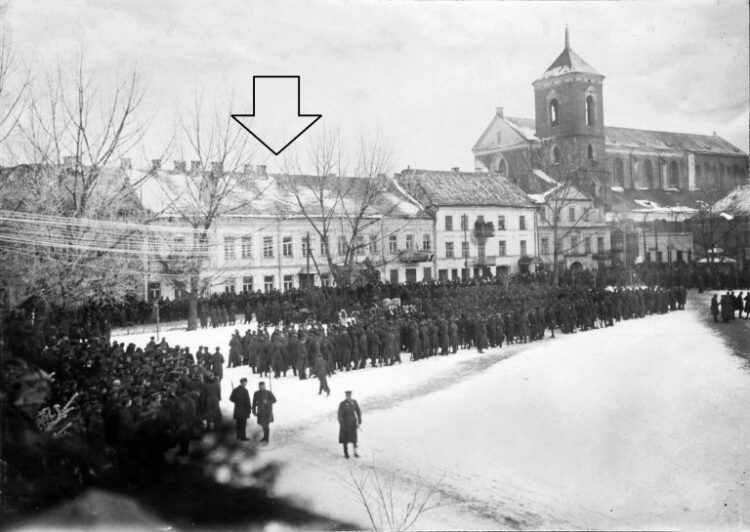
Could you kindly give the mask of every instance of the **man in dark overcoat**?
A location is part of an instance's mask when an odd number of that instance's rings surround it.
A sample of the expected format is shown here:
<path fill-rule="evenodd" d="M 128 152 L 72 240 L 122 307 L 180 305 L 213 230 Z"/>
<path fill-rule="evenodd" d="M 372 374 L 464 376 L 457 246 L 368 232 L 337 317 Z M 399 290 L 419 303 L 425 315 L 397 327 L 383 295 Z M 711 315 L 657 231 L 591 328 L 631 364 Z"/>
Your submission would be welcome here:
<path fill-rule="evenodd" d="M 340 427 L 339 436 L 339 443 L 343 445 L 345 459 L 349 459 L 348 444 L 352 443 L 354 448 L 353 450 L 354 456 L 358 458 L 357 447 L 357 431 L 362 422 L 361 410 L 356 400 L 352 399 L 352 391 L 345 391 L 346 399 L 340 403 L 338 411 L 338 419 Z"/>
<path fill-rule="evenodd" d="M 269 441 L 270 431 L 269 424 L 274 421 L 273 414 L 273 405 L 277 400 L 271 391 L 265 389 L 265 384 L 262 380 L 259 384 L 259 389 L 254 393 L 252 403 L 252 413 L 256 416 L 258 424 L 263 428 L 263 437 L 260 442 L 267 445 Z"/>
<path fill-rule="evenodd" d="M 246 432 L 247 420 L 252 412 L 252 406 L 248 390 L 246 388 L 248 382 L 247 378 L 241 378 L 239 386 L 232 390 L 229 400 L 234 403 L 234 410 L 233 414 L 236 424 L 236 431 L 237 439 L 241 441 L 247 441 Z"/>

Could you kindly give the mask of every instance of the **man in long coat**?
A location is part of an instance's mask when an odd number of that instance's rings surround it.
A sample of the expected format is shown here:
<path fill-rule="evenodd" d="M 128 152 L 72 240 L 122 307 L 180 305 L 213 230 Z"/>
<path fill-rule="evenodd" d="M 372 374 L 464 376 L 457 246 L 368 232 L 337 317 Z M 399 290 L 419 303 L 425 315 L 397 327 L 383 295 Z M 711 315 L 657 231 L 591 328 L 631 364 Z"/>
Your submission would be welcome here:
<path fill-rule="evenodd" d="M 340 427 L 339 436 L 339 443 L 343 445 L 345 459 L 349 459 L 348 444 L 352 442 L 354 449 L 354 456 L 358 458 L 357 449 L 357 431 L 362 422 L 361 410 L 356 400 L 352 399 L 352 391 L 345 391 L 346 399 L 340 403 L 338 411 L 338 419 Z"/>
<path fill-rule="evenodd" d="M 252 413 L 256 416 L 258 424 L 263 428 L 263 437 L 261 443 L 266 444 L 269 442 L 270 430 L 269 424 L 274 421 L 273 414 L 273 404 L 277 401 L 272 392 L 265 389 L 265 384 L 262 380 L 259 384 L 259 388 L 254 394 L 252 402 Z"/>
<path fill-rule="evenodd" d="M 237 439 L 241 441 L 247 441 L 246 432 L 247 420 L 252 412 L 252 406 L 249 393 L 246 387 L 248 381 L 247 378 L 241 378 L 239 386 L 232 390 L 229 400 L 234 403 L 234 411 L 233 416 L 236 423 L 236 429 Z"/>

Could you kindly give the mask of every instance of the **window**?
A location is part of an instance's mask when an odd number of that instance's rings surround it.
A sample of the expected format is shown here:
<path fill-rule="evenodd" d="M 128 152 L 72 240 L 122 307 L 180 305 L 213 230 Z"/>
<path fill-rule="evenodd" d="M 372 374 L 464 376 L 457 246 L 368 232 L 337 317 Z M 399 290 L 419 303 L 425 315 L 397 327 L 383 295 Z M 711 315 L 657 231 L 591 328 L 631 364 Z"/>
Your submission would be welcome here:
<path fill-rule="evenodd" d="M 597 251 L 600 253 L 606 252 L 605 247 L 605 242 L 604 237 L 597 237 Z"/>
<path fill-rule="evenodd" d="M 464 214 L 464 215 L 461 216 L 461 230 L 464 231 L 468 230 L 468 216 Z"/>
<path fill-rule="evenodd" d="M 701 167 L 698 163 L 695 167 L 695 173 L 696 183 L 698 187 L 698 188 L 702 188 L 703 182 L 702 184 Z"/>
<path fill-rule="evenodd" d="M 589 207 L 585 207 L 583 210 L 583 219 L 585 222 L 589 222 L 590 220 L 590 213 L 591 209 Z"/>
<path fill-rule="evenodd" d="M 178 236 L 174 238 L 173 244 L 173 248 L 175 252 L 180 252 L 184 250 L 185 242 L 185 238 L 180 236 Z"/>
<path fill-rule="evenodd" d="M 241 240 L 241 255 L 242 259 L 252 259 L 252 236 L 243 236 Z"/>
<path fill-rule="evenodd" d="M 330 278 L 328 273 L 321 273 L 320 276 L 321 282 L 321 286 L 325 286 L 326 287 L 330 286 Z"/>
<path fill-rule="evenodd" d="M 406 250 L 410 250 L 414 248 L 414 235 L 412 234 L 406 234 L 405 239 L 406 237 Z"/>
<path fill-rule="evenodd" d="M 558 147 L 554 146 L 552 150 L 552 159 L 553 163 L 558 164 L 560 163 L 560 151 Z"/>
<path fill-rule="evenodd" d="M 150 302 L 156 301 L 160 299 L 161 295 L 161 284 L 158 282 L 148 282 L 148 297 Z"/>
<path fill-rule="evenodd" d="M 283 278 L 283 289 L 284 291 L 288 291 L 293 289 L 293 275 L 284 275 Z"/>
<path fill-rule="evenodd" d="M 445 245 L 445 254 L 446 258 L 454 258 L 454 243 L 452 242 L 446 242 Z"/>
<path fill-rule="evenodd" d="M 282 253 L 283 257 L 292 257 L 293 255 L 292 236 L 286 236 L 282 238 Z"/>
<path fill-rule="evenodd" d="M 550 123 L 552 127 L 558 125 L 559 117 L 559 105 L 557 99 L 551 99 L 549 106 L 549 111 Z"/>
<path fill-rule="evenodd" d="M 539 206 L 537 209 L 541 221 L 546 223 L 547 221 L 547 208 L 544 206 Z"/>
<path fill-rule="evenodd" d="M 271 292 L 274 288 L 274 276 L 272 275 L 270 276 L 264 276 L 264 289 L 266 293 Z"/>
<path fill-rule="evenodd" d="M 235 240 L 233 236 L 224 236 L 224 260 L 230 260 L 235 259 Z"/>
<path fill-rule="evenodd" d="M 342 236 L 339 236 L 337 242 L 337 254 L 340 256 L 345 255 L 347 251 L 347 246 L 348 248 L 346 237 Z"/>
<path fill-rule="evenodd" d="M 519 230 L 525 230 L 526 228 L 526 223 L 525 216 L 521 215 L 519 218 Z"/>
<path fill-rule="evenodd" d="M 571 236 L 570 239 L 570 251 L 574 253 L 578 253 L 578 237 L 576 236 Z"/>
<path fill-rule="evenodd" d="M 263 258 L 273 258 L 274 254 L 273 249 L 273 237 L 269 236 L 263 237 Z"/>
<path fill-rule="evenodd" d="M 423 270 L 423 279 L 424 281 L 428 281 L 432 279 L 432 268 L 430 267 L 424 267 Z"/>
<path fill-rule="evenodd" d="M 446 269 L 439 269 L 438 272 L 438 280 L 441 281 L 448 281 L 448 270 Z"/>
<path fill-rule="evenodd" d="M 624 187 L 624 165 L 622 159 L 616 158 L 614 162 L 614 186 Z"/>
<path fill-rule="evenodd" d="M 328 252 L 329 248 L 328 242 L 328 237 L 326 236 L 325 238 L 321 238 L 320 243 L 320 255 L 323 257 L 327 257 Z"/>
<path fill-rule="evenodd" d="M 527 254 L 527 241 L 525 240 L 521 240 L 520 243 L 520 255 L 522 256 L 526 256 Z"/>
<path fill-rule="evenodd" d="M 584 251 L 586 254 L 591 253 L 591 238 L 589 237 L 585 237 L 584 240 Z"/>
<path fill-rule="evenodd" d="M 243 279 L 243 292 L 249 293 L 253 292 L 253 277 L 251 276 L 244 276 Z"/>
<path fill-rule="evenodd" d="M 574 222 L 576 221 L 575 212 L 575 207 L 569 207 L 569 222 Z"/>
<path fill-rule="evenodd" d="M 594 149 L 592 144 L 589 144 L 587 149 L 587 153 L 588 159 L 593 160 L 594 158 Z"/>
<path fill-rule="evenodd" d="M 549 238 L 546 237 L 541 239 L 541 254 L 544 255 L 548 255 L 550 254 L 549 245 Z"/>
<path fill-rule="evenodd" d="M 445 231 L 452 231 L 453 229 L 453 217 L 451 216 L 445 216 Z"/>
<path fill-rule="evenodd" d="M 231 277 L 225 280 L 224 285 L 224 292 L 227 293 L 235 293 L 235 278 Z"/>
<path fill-rule="evenodd" d="M 655 255 L 656 261 L 657 263 L 661 263 L 663 260 L 663 252 L 661 251 L 656 251 Z"/>
<path fill-rule="evenodd" d="M 658 188 L 653 181 L 653 169 L 652 164 L 650 160 L 646 160 L 644 163 L 644 167 L 645 185 L 652 188 Z"/>
<path fill-rule="evenodd" d="M 366 244 L 365 242 L 364 235 L 358 235 L 355 239 L 355 255 L 360 256 L 365 255 L 365 248 Z"/>
<path fill-rule="evenodd" d="M 591 126 L 595 125 L 595 105 L 594 98 L 590 95 L 586 97 L 585 104 L 585 113 L 586 125 Z"/>
<path fill-rule="evenodd" d="M 432 251 L 431 250 L 431 236 L 429 233 L 425 233 L 424 235 L 423 233 L 423 243 L 422 250 L 426 252 Z"/>
<path fill-rule="evenodd" d="M 405 272 L 406 276 L 406 282 L 409 283 L 416 283 L 417 279 L 416 278 L 416 272 L 417 272 L 416 268 L 407 268 Z"/>
<path fill-rule="evenodd" d="M 379 253 L 379 244 L 378 237 L 376 234 L 373 234 L 369 235 L 369 248 L 368 250 L 370 255 L 378 255 Z"/>
<path fill-rule="evenodd" d="M 398 250 L 397 237 L 398 236 L 394 234 L 389 236 L 389 253 L 392 254 L 396 254 Z"/>
<path fill-rule="evenodd" d="M 302 239 L 302 245 L 301 249 L 302 253 L 302 257 L 307 257 L 308 253 L 312 256 L 314 248 L 312 244 L 312 240 L 309 235 Z"/>
<path fill-rule="evenodd" d="M 500 231 L 504 231 L 505 229 L 505 216 L 498 216 L 498 230 Z"/>
<path fill-rule="evenodd" d="M 483 240 L 481 240 L 477 242 L 477 253 L 478 257 L 484 259 L 486 256 L 486 242 Z"/>
<path fill-rule="evenodd" d="M 677 161 L 672 161 L 669 166 L 669 187 L 674 188 L 679 188 L 679 167 Z M 723 165 L 721 166 L 722 176 L 721 175 L 723 181 Z"/>
<path fill-rule="evenodd" d="M 469 256 L 469 242 L 467 241 L 463 241 L 462 244 L 462 257 L 464 258 L 468 258 Z"/>
<path fill-rule="evenodd" d="M 498 256 L 506 256 L 507 252 L 506 241 L 502 240 L 499 241 L 498 250 Z"/>
<path fill-rule="evenodd" d="M 398 269 L 391 269 L 390 272 L 390 283 L 393 284 L 398 284 L 399 282 L 399 273 Z"/>

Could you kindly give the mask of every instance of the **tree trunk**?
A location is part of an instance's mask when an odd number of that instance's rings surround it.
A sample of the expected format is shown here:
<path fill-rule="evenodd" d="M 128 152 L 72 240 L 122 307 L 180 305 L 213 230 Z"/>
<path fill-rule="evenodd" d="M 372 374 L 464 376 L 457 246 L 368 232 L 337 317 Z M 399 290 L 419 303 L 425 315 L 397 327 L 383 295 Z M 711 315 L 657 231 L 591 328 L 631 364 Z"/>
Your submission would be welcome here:
<path fill-rule="evenodd" d="M 197 276 L 192 276 L 190 279 L 190 290 L 188 296 L 189 300 L 188 319 L 187 331 L 197 330 L 198 326 L 198 298 L 199 294 L 198 292 L 199 280 Z"/>

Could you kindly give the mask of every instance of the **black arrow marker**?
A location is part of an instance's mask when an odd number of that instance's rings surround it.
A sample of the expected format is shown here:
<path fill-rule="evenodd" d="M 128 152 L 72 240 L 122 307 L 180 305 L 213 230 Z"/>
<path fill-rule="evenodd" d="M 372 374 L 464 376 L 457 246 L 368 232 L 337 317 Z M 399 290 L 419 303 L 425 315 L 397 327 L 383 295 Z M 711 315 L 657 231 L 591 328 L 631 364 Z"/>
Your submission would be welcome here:
<path fill-rule="evenodd" d="M 265 75 L 263 76 L 253 76 L 253 109 L 251 114 L 232 114 L 231 117 L 264 146 L 276 156 L 280 154 L 323 116 L 319 114 L 301 114 L 300 109 L 301 98 L 300 89 L 300 76 L 281 76 Z M 258 107 L 256 107 L 256 79 L 269 79 L 296 80 L 296 86 L 297 104 L 296 115 L 284 116 L 285 110 L 264 108 L 262 117 L 258 117 Z M 262 139 L 257 129 L 265 127 L 269 116 L 283 121 L 297 133 L 288 141 L 289 135 L 274 140 L 266 133 Z"/>

